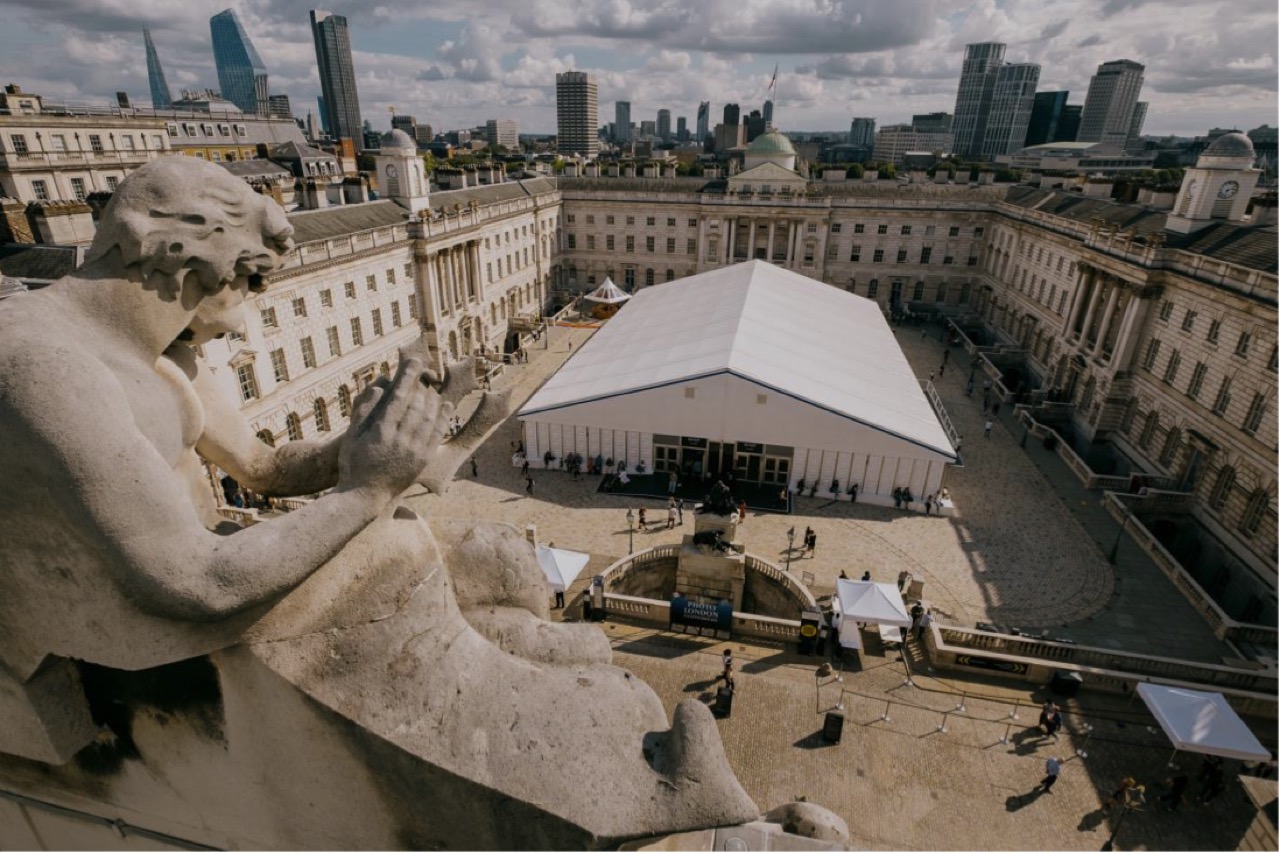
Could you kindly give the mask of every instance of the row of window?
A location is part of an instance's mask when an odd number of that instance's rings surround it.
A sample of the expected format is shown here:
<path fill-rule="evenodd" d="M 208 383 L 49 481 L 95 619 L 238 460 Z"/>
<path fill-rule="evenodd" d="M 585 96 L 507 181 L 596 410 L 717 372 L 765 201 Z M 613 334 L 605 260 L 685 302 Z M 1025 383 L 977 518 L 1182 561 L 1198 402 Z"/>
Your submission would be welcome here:
<path fill-rule="evenodd" d="M 260 393 L 252 360 L 236 366 L 242 400 L 246 402 L 259 398 Z M 281 347 L 270 351 L 270 359 L 273 375 L 277 384 L 289 382 L 291 378 L 289 359 L 285 349 Z M 314 368 L 319 364 L 315 344 L 311 336 L 299 338 L 298 346 L 304 370 Z M 343 344 L 338 325 L 326 328 L 325 339 L 329 359 L 342 356 Z M 365 343 L 364 326 L 361 317 L 353 317 L 349 319 L 350 339 L 352 347 L 362 347 Z M 375 307 L 370 314 L 370 326 L 374 337 L 382 336 L 385 332 L 382 310 Z M 403 326 L 403 317 L 399 301 L 393 301 L 390 305 L 390 319 L 393 327 Z M 408 304 L 410 318 L 417 319 L 416 299 L 411 294 Z"/>
<path fill-rule="evenodd" d="M 31 185 L 34 198 L 38 201 L 48 201 L 53 199 L 48 182 L 43 179 L 32 179 Z M 69 179 L 72 198 L 78 201 L 86 200 L 88 190 L 85 177 L 73 177 Z M 116 176 L 106 176 L 104 180 L 106 190 L 113 193 L 118 186 L 120 179 Z"/>
<path fill-rule="evenodd" d="M 203 123 L 187 122 L 183 123 L 171 122 L 166 125 L 169 138 L 178 138 L 181 134 L 192 138 L 200 136 L 228 138 L 232 136 L 247 137 L 247 126 L 242 123 Z"/>
<path fill-rule="evenodd" d="M 913 234 L 913 224 L 904 224 L 899 227 L 900 236 L 909 236 Z M 922 234 L 927 237 L 936 236 L 936 225 L 925 225 Z M 889 234 L 889 225 L 882 223 L 876 225 L 876 235 L 885 235 Z M 853 223 L 853 234 L 866 234 L 866 225 L 862 223 Z M 948 231 L 948 237 L 959 237 L 962 229 L 958 226 L 949 226 Z M 842 232 L 842 224 L 838 222 L 833 222 L 830 227 L 830 232 L 835 235 Z M 973 232 L 973 237 L 978 238 L 982 237 L 984 233 L 984 227 L 974 227 Z"/>
<path fill-rule="evenodd" d="M 625 217 L 625 225 L 630 226 L 636 225 L 637 216 L 629 215 Z M 653 228 L 657 223 L 657 216 L 647 216 L 645 225 Z M 615 215 L 605 215 L 605 224 L 611 226 L 617 224 Z M 666 227 L 676 227 L 677 217 L 665 217 Z M 585 214 L 585 221 L 587 225 L 595 225 L 596 218 L 594 214 Z M 687 226 L 691 228 L 697 228 L 698 222 L 697 218 L 687 218 Z M 574 224 L 576 220 L 576 215 L 571 213 L 565 215 L 567 224 Z"/>
<path fill-rule="evenodd" d="M 1253 536 L 1259 531 L 1264 520 L 1270 517 L 1270 497 L 1266 490 L 1259 488 L 1252 492 L 1237 522 L 1236 528 L 1246 536 Z M 1209 492 L 1206 503 L 1212 511 L 1219 513 L 1226 509 L 1231 495 L 1236 486 L 1237 476 L 1235 469 L 1230 466 L 1223 466 L 1219 471 Z M 1182 430 L 1171 426 L 1167 431 L 1157 458 L 1162 465 L 1170 466 L 1176 458 L 1182 442 Z M 1149 449 L 1160 427 L 1160 413 L 1153 409 L 1144 418 L 1136 439 L 1137 446 L 1144 450 Z M 1132 435 L 1135 424 L 1137 409 L 1135 400 L 1130 403 L 1121 426 L 1127 434 Z"/>
<path fill-rule="evenodd" d="M 1243 330 L 1238 337 L 1234 352 L 1236 356 L 1247 359 L 1254 335 L 1251 330 Z M 1197 322 L 1198 312 L 1190 308 L 1186 308 L 1180 326 L 1182 332 L 1193 333 Z M 1221 327 L 1221 319 L 1211 319 L 1208 326 L 1205 339 L 1208 343 L 1215 344 L 1219 342 Z M 1161 305 L 1159 312 L 1159 319 L 1167 324 L 1172 318 L 1174 311 L 1174 302 L 1166 300 Z M 1276 355 L 1274 348 L 1269 366 L 1272 371 L 1276 370 Z"/>
<path fill-rule="evenodd" d="M 934 262 L 932 246 L 920 247 L 917 263 L 927 265 Z M 850 247 L 849 262 L 862 262 L 862 247 L 858 245 Z M 905 248 L 897 248 L 895 263 L 910 263 L 909 250 Z M 872 251 L 871 263 L 881 263 L 885 261 L 886 255 L 886 250 L 882 248 L 877 248 Z M 942 265 L 954 265 L 955 257 L 948 253 L 941 258 Z M 975 255 L 970 255 L 967 260 L 967 266 L 977 266 L 979 258 Z M 837 257 L 835 253 L 836 248 L 833 244 L 828 251 L 828 259 L 833 260 Z"/>
<path fill-rule="evenodd" d="M 280 326 L 276 306 L 269 306 L 261 309 L 261 321 L 264 328 L 275 328 Z M 297 318 L 305 318 L 309 316 L 309 311 L 306 296 L 302 295 L 291 299 L 292 315 Z M 332 308 L 334 304 L 333 291 L 327 288 L 319 291 L 319 300 L 322 308 Z M 357 291 L 355 282 L 350 281 L 343 284 L 344 297 L 350 301 L 356 298 Z M 366 292 L 376 292 L 378 288 L 378 280 L 376 274 L 368 274 L 365 278 Z M 394 287 L 397 283 L 397 272 L 395 268 L 386 268 L 385 278 L 388 285 Z M 411 294 L 408 299 L 411 317 L 417 317 L 416 295 Z M 413 268 L 411 263 L 405 263 L 403 269 L 406 280 L 412 281 Z M 391 305 L 394 314 L 399 315 L 399 305 L 394 301 Z"/>
<path fill-rule="evenodd" d="M 131 152 L 148 147 L 146 134 L 139 133 L 136 138 L 133 134 L 121 133 L 118 138 L 114 132 L 107 136 L 107 141 L 118 142 L 118 147 L 111 149 L 126 152 Z M 65 153 L 71 151 L 66 134 L 48 134 L 48 153 Z M 13 133 L 8 136 L 12 153 L 19 155 L 30 154 L 31 150 L 25 134 Z M 87 134 L 88 150 L 94 154 L 103 154 L 107 151 L 102 134 Z M 153 149 L 160 150 L 164 148 L 162 136 L 152 135 Z M 74 137 L 77 144 L 77 153 L 83 153 L 84 149 L 80 145 L 80 138 L 77 133 Z M 38 139 L 42 136 L 37 134 Z"/>
<path fill-rule="evenodd" d="M 1242 429 L 1252 436 L 1260 429 L 1268 404 L 1267 395 L 1257 392 L 1253 397 L 1242 423 Z M 1231 392 L 1233 377 L 1229 375 L 1223 377 L 1210 409 L 1212 413 L 1221 417 L 1225 416 L 1232 400 Z M 1199 401 L 1209 369 L 1205 362 L 1197 362 L 1192 371 L 1185 393 L 1189 399 Z M 1182 359 L 1180 349 L 1173 349 L 1163 371 L 1162 380 L 1167 385 L 1176 386 Z M 1159 339 L 1152 339 L 1149 343 L 1142 362 L 1143 369 L 1153 372 L 1163 344 Z"/>

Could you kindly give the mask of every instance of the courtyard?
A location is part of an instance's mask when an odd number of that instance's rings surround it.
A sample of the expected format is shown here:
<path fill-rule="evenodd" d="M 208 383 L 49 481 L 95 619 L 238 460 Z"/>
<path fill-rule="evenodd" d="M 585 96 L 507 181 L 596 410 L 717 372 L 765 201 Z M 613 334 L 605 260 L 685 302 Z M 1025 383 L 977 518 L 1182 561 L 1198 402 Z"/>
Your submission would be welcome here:
<path fill-rule="evenodd" d="M 1198 770 L 1198 757 L 1180 756 L 1180 771 L 1168 769 L 1169 743 L 1140 704 L 1088 693 L 1066 705 L 1066 730 L 1056 743 L 1031 733 L 1044 694 L 1033 687 L 930 672 L 912 644 L 904 654 L 870 647 L 837 678 L 815 678 L 817 661 L 768 644 L 733 643 L 741 671 L 733 713 L 719 724 L 730 760 L 748 792 L 764 808 L 803 796 L 838 812 L 849 824 L 855 846 L 876 849 L 1097 849 L 1116 831 L 1122 817 L 1099 807 L 1119 779 L 1131 774 L 1149 786 L 1149 805 L 1124 818 L 1114 845 L 1127 848 L 1217 849 L 1235 847 L 1254 812 L 1237 785 L 1209 805 L 1185 804 L 1177 815 L 1161 809 L 1154 798 L 1166 777 Z M 1118 527 L 1048 454 L 1021 445 L 1021 429 L 1005 411 L 984 439 L 980 391 L 966 398 L 967 358 L 957 347 L 936 384 L 950 416 L 963 435 L 963 466 L 952 469 L 945 482 L 957 507 L 953 517 L 796 496 L 792 514 L 750 513 L 740 535 L 749 551 L 781 565 L 787 563 L 787 529 L 812 527 L 819 537 L 813 557 L 792 555 L 792 571 L 812 573 L 815 595 L 829 596 L 840 573 L 892 582 L 903 569 L 921 581 L 939 623 L 970 627 L 979 621 L 1039 630 L 1083 644 L 1214 662 L 1229 653 L 1177 592 L 1134 546 L 1122 543 L 1113 566 L 1107 556 Z M 509 418 L 476 454 L 477 476 L 465 465 L 445 496 L 410 493 L 410 504 L 429 518 L 490 519 L 537 528 L 538 541 L 589 553 L 591 561 L 568 597 L 571 606 L 584 581 L 628 552 L 677 541 L 692 529 L 691 513 L 677 529 L 665 529 L 665 501 L 597 492 L 598 478 L 535 469 L 532 496 L 510 459 L 520 430 Z M 602 624 L 614 646 L 616 662 L 649 682 L 670 710 L 681 698 L 713 696 L 721 645 L 621 622 Z M 496 379 L 493 387 L 511 389 L 513 412 L 593 331 L 555 327 L 521 364 Z M 899 327 L 898 339 L 918 376 L 926 377 L 942 365 L 938 328 Z M 827 746 L 818 736 L 825 713 L 841 703 L 847 715 L 844 740 Z M 1050 754 L 1065 759 L 1062 780 L 1049 796 L 1032 792 Z M 630 532 L 625 512 L 642 505 L 664 524 Z"/>

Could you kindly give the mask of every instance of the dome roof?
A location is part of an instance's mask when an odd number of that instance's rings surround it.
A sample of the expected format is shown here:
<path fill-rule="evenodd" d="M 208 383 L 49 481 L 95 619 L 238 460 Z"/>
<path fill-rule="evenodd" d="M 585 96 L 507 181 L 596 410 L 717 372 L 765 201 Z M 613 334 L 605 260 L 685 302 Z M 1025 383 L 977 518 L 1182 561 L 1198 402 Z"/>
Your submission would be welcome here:
<path fill-rule="evenodd" d="M 1242 132 L 1231 132 L 1223 135 L 1214 140 L 1205 150 L 1204 154 L 1214 156 L 1241 157 L 1245 156 L 1254 157 L 1255 150 L 1251 140 Z"/>
<path fill-rule="evenodd" d="M 792 144 L 786 136 L 776 131 L 769 131 L 759 136 L 749 144 L 746 150 L 748 154 L 767 155 L 797 155 Z"/>
<path fill-rule="evenodd" d="M 397 128 L 390 131 L 382 136 L 381 141 L 381 150 L 385 152 L 391 149 L 405 149 L 416 152 L 417 147 L 415 141 L 403 131 Z"/>

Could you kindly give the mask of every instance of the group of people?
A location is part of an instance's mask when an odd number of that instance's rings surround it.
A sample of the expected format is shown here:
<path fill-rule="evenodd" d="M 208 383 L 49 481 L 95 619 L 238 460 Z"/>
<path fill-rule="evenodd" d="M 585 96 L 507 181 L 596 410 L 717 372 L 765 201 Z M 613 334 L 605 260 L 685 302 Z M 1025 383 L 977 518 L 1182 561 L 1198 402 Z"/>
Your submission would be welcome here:
<path fill-rule="evenodd" d="M 816 533 L 812 528 L 807 526 L 804 533 L 801 546 L 801 558 L 807 552 L 810 557 L 813 557 L 816 546 Z"/>
<path fill-rule="evenodd" d="M 667 507 L 666 522 L 665 529 L 672 529 L 683 523 L 685 504 L 684 499 L 678 499 L 673 496 L 668 498 Z M 637 512 L 637 525 L 642 530 L 647 530 L 649 523 L 647 516 L 647 511 L 645 507 L 638 507 Z"/>

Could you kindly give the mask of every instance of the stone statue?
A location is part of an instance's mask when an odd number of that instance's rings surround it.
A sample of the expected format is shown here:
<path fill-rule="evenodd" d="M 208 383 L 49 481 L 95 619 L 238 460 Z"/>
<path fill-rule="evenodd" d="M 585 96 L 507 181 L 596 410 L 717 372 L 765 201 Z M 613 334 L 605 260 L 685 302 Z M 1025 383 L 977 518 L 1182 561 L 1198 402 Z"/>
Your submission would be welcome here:
<path fill-rule="evenodd" d="M 246 304 L 291 245 L 291 227 L 280 208 L 217 165 L 176 155 L 149 163 L 124 180 L 107 206 L 84 266 L 46 289 L 11 298 L 0 311 L 0 467 L 0 787 L 54 800 L 109 804 L 139 825 L 218 847 L 325 848 L 378 847 L 551 848 L 609 845 L 640 836 L 753 821 L 760 815 L 727 764 L 710 711 L 693 700 L 677 705 L 672 725 L 652 689 L 611 663 L 609 645 L 595 626 L 547 622 L 548 593 L 530 547 L 509 526 L 431 526 L 396 499 L 430 467 L 453 409 L 417 357 L 405 357 L 394 379 L 373 383 L 355 401 L 350 429 L 333 440 L 267 447 L 213 387 L 190 346 L 241 328 Z M 242 530 L 218 515 L 202 457 L 256 492 L 279 496 L 328 492 L 303 508 Z"/>

